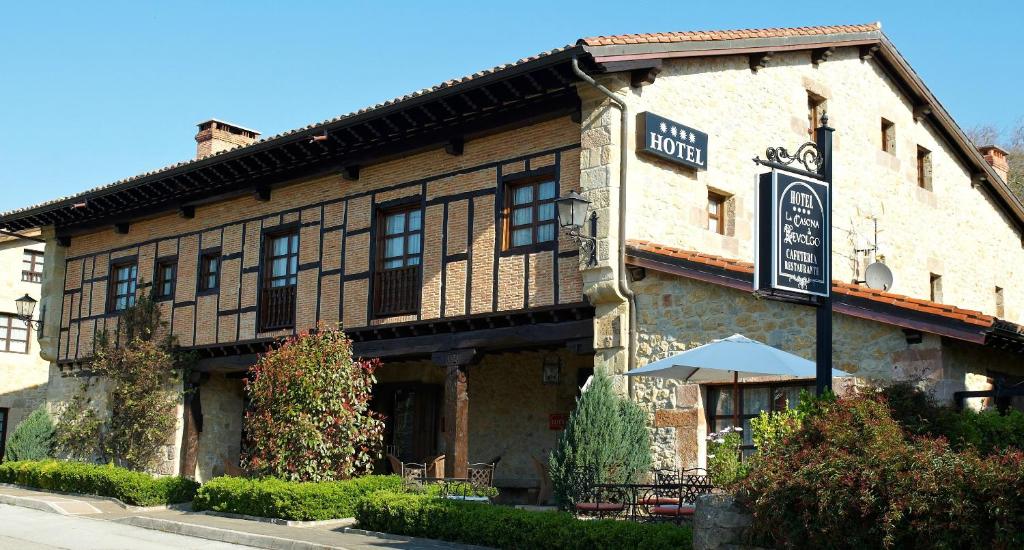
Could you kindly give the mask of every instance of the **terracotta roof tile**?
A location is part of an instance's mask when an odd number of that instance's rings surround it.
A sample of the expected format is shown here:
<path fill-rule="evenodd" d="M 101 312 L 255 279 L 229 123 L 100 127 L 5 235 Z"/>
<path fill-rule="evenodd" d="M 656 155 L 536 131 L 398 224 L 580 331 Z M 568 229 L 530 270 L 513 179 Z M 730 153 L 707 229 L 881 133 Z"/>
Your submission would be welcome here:
<path fill-rule="evenodd" d="M 940 303 L 873 289 L 842 281 L 832 280 L 832 291 L 837 294 L 851 296 L 901 308 L 957 320 L 973 325 L 990 327 L 996 319 L 979 311 L 960 308 L 953 305 Z M 670 257 L 721 268 L 738 273 L 753 273 L 754 267 L 753 263 L 663 245 L 644 240 L 627 240 L 627 246 L 634 250 Z"/>
<path fill-rule="evenodd" d="M 669 43 L 699 41 L 714 41 L 759 38 L 779 38 L 793 36 L 808 36 L 855 33 L 869 32 L 881 30 L 880 22 L 866 24 L 786 28 L 748 29 L 709 31 L 695 31 L 637 34 L 601 36 L 585 38 L 581 39 L 578 44 L 590 46 L 598 46 L 647 43 Z"/>

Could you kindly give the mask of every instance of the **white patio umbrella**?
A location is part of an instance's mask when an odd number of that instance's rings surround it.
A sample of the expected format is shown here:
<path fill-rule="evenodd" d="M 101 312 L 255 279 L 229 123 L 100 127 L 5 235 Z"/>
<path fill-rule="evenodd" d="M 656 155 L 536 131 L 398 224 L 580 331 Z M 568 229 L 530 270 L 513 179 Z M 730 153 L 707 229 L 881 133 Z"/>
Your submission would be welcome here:
<path fill-rule="evenodd" d="M 741 378 L 768 376 L 787 376 L 797 378 L 807 378 L 816 376 L 816 366 L 814 362 L 751 339 L 739 334 L 735 334 L 727 338 L 714 340 L 709 343 L 654 362 L 626 373 L 627 376 L 647 376 L 674 379 L 692 383 L 725 382 L 737 382 Z M 833 377 L 844 377 L 850 374 L 833 368 Z"/>

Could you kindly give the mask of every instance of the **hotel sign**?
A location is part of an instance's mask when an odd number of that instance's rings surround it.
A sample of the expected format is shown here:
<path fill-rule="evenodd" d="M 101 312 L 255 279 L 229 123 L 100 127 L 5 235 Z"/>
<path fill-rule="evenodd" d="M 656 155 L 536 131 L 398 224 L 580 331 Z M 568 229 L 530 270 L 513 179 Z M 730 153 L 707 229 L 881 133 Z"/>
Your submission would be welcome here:
<path fill-rule="evenodd" d="M 641 134 L 638 140 L 638 151 L 678 164 L 699 170 L 705 170 L 707 166 L 708 135 L 696 129 L 649 112 L 643 112 L 638 115 L 638 127 Z"/>
<path fill-rule="evenodd" d="M 830 223 L 829 186 L 826 182 L 773 168 L 770 173 L 760 174 L 758 184 L 758 230 L 755 278 L 755 290 L 782 291 L 827 297 L 831 289 L 831 275 L 829 271 L 830 239 Z"/>

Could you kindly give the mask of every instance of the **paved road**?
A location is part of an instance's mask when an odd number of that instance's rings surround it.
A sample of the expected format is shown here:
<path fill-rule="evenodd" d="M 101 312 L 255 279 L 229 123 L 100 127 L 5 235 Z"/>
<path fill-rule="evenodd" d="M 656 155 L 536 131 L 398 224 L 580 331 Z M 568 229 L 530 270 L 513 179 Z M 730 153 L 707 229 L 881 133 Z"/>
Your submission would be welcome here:
<path fill-rule="evenodd" d="M 50 550 L 57 549 L 80 550 L 112 550 L 119 549 L 142 550 L 242 550 L 250 547 L 217 542 L 145 529 L 128 525 L 81 517 L 65 516 L 31 509 L 0 504 L 0 550 Z"/>

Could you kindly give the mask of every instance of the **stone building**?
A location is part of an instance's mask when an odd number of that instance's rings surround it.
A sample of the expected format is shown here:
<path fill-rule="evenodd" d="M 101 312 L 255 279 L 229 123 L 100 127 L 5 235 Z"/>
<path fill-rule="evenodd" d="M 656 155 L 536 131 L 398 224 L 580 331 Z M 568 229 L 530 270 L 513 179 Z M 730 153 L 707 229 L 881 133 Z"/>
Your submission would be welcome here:
<path fill-rule="evenodd" d="M 922 380 L 950 400 L 963 391 L 1010 387 L 1020 381 L 1024 290 L 1014 284 L 1024 266 L 1024 207 L 1007 189 L 997 150 L 977 151 L 876 24 L 829 27 L 598 37 L 442 84 L 328 121 L 260 140 L 257 132 L 212 119 L 199 125 L 197 158 L 76 195 L 0 215 L 0 228 L 42 227 L 47 240 L 43 299 L 50 311 L 41 345 L 51 365 L 49 399 L 56 405 L 66 399 L 91 352 L 94 335 L 110 325 L 139 292 L 154 292 L 181 346 L 202 357 L 189 380 L 200 406 L 182 404 L 180 430 L 165 469 L 207 479 L 238 461 L 244 400 L 241 378 L 260 352 L 277 339 L 323 323 L 341 323 L 361 356 L 382 358 L 375 406 L 388 416 L 387 446 L 404 461 L 445 453 L 447 474 L 461 475 L 469 463 L 499 460 L 497 485 L 526 488 L 538 484 L 537 463 L 546 460 L 581 384 L 595 368 L 618 374 L 685 348 L 737 332 L 813 359 L 815 315 L 811 309 L 752 296 L 756 166 L 749 160 L 769 146 L 802 144 L 827 111 L 834 128 L 834 271 L 835 365 L 865 378 Z M 744 386 L 737 409 L 719 388 L 643 380 L 621 387 L 650 411 L 658 465 L 702 465 L 704 431 L 793 400 L 806 381 L 772 380 Z M 689 167 L 638 151 L 638 127 L 646 112 L 685 124 Z M 588 198 L 595 217 L 596 261 L 558 228 L 553 200 L 576 188 Z M 883 260 L 897 276 L 893 292 L 874 291 L 859 283 L 869 260 Z M 697 132 L 708 137 L 701 153 L 692 152 Z"/>
<path fill-rule="evenodd" d="M 44 244 L 38 239 L 39 231 L 30 229 L 18 235 L 0 235 L 0 266 L 4 267 L 0 281 L 0 460 L 3 459 L 6 441 L 20 422 L 35 409 L 46 402 L 46 388 L 48 377 L 48 362 L 39 356 L 39 345 L 36 338 L 35 324 L 30 328 L 23 319 L 18 317 L 15 300 L 27 295 L 36 300 L 40 300 L 40 289 L 43 272 L 43 256 Z M 37 310 L 34 321 L 41 315 Z"/>

